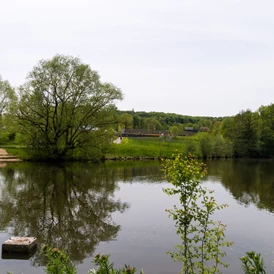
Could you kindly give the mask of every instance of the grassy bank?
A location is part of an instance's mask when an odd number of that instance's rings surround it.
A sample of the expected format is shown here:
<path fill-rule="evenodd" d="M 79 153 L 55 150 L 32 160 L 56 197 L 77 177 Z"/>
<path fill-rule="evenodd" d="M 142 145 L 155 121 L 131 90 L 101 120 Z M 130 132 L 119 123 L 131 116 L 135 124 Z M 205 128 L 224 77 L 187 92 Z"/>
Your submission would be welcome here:
<path fill-rule="evenodd" d="M 163 140 L 162 138 L 154 137 L 133 137 L 131 138 L 124 138 L 120 144 L 114 144 L 113 143 L 106 156 L 107 158 L 122 157 L 147 157 L 160 158 L 171 157 L 175 150 L 188 154 L 186 152 L 193 152 L 199 156 L 198 149 L 199 143 L 195 138 L 191 137 L 183 137 L 167 140 Z"/>
<path fill-rule="evenodd" d="M 77 149 L 72 152 L 68 153 L 69 154 L 65 157 L 61 159 L 55 158 L 49 158 L 40 151 L 38 150 L 31 150 L 30 148 L 23 146 L 14 146 L 10 145 L 8 146 L 2 145 L 1 147 L 5 149 L 6 150 L 8 154 L 15 156 L 23 160 L 28 161 L 38 162 L 57 161 L 69 161 L 67 162 L 76 161 L 90 161 L 99 162 L 102 157 L 101 155 L 100 155 L 96 158 L 98 151 L 99 150 L 93 152 L 95 153 L 89 157 L 82 151 L 78 150 Z"/>
<path fill-rule="evenodd" d="M 176 150 L 184 155 L 190 153 L 195 157 L 202 158 L 214 158 L 233 157 L 233 148 L 232 143 L 224 139 L 221 135 L 204 133 L 199 133 L 194 136 L 182 136 L 175 138 L 165 139 L 157 137 L 137 137 L 123 138 L 120 144 L 111 144 L 107 150 L 103 153 L 99 150 L 92 150 L 91 148 L 89 155 L 85 154 L 85 150 L 75 150 L 68 154 L 64 160 L 70 161 L 73 160 L 88 160 L 92 161 L 93 157 L 98 160 L 104 155 L 106 159 L 117 159 L 121 158 L 132 159 L 142 159 L 147 158 L 151 159 L 166 158 L 171 158 Z M 37 157 L 32 156 L 36 154 L 30 152 L 26 147 L 14 146 L 1 146 L 6 149 L 8 153 L 25 160 L 43 160 L 40 150 L 36 152 Z"/>
<path fill-rule="evenodd" d="M 106 159 L 117 158 L 131 158 L 170 158 L 176 150 L 187 154 L 188 148 L 188 141 L 184 138 L 172 139 L 164 141 L 164 140 L 157 137 L 134 137 L 132 138 L 124 138 L 120 144 L 111 144 L 111 145 L 106 154 Z M 0 146 L 5 148 L 8 153 L 24 160 L 38 160 L 29 153 L 28 148 L 21 146 L 14 146 L 8 145 L 10 146 Z M 73 158 L 74 160 L 81 159 L 81 155 L 75 153 Z M 198 149 L 198 142 L 196 146 Z"/>
<path fill-rule="evenodd" d="M 8 154 L 13 155 L 21 159 L 26 160 L 30 160 L 31 158 L 27 148 L 23 146 L 16 146 L 12 145 L 6 146 L 4 145 L 0 147 L 4 148 L 7 152 Z"/>

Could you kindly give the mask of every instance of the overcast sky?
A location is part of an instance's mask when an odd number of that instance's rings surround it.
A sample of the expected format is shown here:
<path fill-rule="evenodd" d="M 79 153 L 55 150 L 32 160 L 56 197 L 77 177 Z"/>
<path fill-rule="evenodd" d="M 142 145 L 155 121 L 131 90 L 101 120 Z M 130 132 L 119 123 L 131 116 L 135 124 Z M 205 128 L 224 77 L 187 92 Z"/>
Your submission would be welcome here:
<path fill-rule="evenodd" d="M 248 108 L 255 111 L 262 105 L 268 105 L 274 102 L 274 0 L 119 0 L 42 0 L 9 0 L 0 2 L 0 75 L 14 86 L 23 84 L 28 73 L 39 60 L 52 58 L 56 53 L 80 57 L 83 62 L 88 64 L 101 75 L 102 81 L 112 83 L 121 89 L 126 99 L 116 105 L 123 110 L 172 112 L 185 115 L 208 116 L 222 116 L 233 115 Z"/>

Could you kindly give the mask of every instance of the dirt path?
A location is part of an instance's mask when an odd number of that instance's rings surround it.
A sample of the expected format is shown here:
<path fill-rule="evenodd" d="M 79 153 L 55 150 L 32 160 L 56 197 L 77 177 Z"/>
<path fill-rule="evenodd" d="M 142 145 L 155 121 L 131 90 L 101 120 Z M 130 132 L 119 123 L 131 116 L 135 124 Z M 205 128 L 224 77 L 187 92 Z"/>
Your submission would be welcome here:
<path fill-rule="evenodd" d="M 0 148 L 0 156 L 8 156 L 8 154 L 6 150 L 2 148 Z"/>

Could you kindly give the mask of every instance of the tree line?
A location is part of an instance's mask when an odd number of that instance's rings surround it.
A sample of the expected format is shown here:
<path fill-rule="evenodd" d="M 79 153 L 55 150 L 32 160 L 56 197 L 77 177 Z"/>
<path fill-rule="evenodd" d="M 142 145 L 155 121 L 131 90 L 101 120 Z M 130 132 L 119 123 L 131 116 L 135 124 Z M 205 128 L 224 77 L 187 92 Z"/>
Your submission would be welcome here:
<path fill-rule="evenodd" d="M 155 112 L 133 111 L 135 110 L 127 111 L 117 110 L 119 117 L 119 121 L 122 128 L 129 129 L 136 129 L 159 130 L 169 130 L 173 126 L 177 126 L 180 133 L 185 127 L 192 128 L 197 131 L 202 127 L 207 127 L 211 129 L 215 128 L 225 117 L 208 117 L 190 116 L 171 113 Z"/>
<path fill-rule="evenodd" d="M 257 111 L 253 112 L 250 110 L 242 111 L 233 117 L 227 118 L 222 121 L 220 131 L 224 137 L 233 142 L 233 150 L 234 156 L 239 157 L 274 157 L 274 104 L 271 104 L 267 106 L 261 106 Z"/>

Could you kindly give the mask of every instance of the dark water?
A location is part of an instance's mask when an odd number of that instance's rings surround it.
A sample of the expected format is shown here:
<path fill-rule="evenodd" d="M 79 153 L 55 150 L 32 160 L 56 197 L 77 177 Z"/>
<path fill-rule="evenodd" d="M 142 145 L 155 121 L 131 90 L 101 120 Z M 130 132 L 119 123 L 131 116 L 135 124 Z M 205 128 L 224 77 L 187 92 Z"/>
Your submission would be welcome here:
<path fill-rule="evenodd" d="M 180 273 L 180 264 L 174 263 L 166 253 L 179 243 L 179 239 L 175 232 L 173 221 L 168 218 L 165 209 L 170 208 L 177 202 L 175 197 L 167 197 L 162 190 L 167 184 L 162 177 L 158 162 L 124 162 L 122 163 L 108 163 L 95 166 L 90 164 L 78 163 L 66 165 L 47 165 L 24 163 L 9 164 L 0 168 L 0 239 L 2 243 L 11 236 L 30 236 L 37 237 L 39 244 L 37 253 L 30 260 L 0 259 L 0 273 L 12 271 L 16 274 L 35 274 L 44 273 L 44 262 L 39 252 L 40 246 L 45 243 L 51 243 L 66 250 L 77 265 L 79 274 L 84 274 L 93 266 L 91 262 L 93 256 L 98 253 L 111 254 L 111 258 L 117 267 L 129 264 L 152 274 Z M 226 237 L 235 243 L 227 252 L 227 261 L 231 266 L 222 273 L 242 273 L 239 257 L 243 256 L 246 251 L 253 250 L 262 254 L 267 265 L 268 273 L 274 273 L 273 261 L 274 255 L 274 160 L 219 160 L 207 162 L 208 174 L 203 183 L 209 188 L 214 189 L 216 200 L 220 203 L 227 203 L 230 207 L 218 213 L 213 217 L 222 220 L 227 226 Z"/>

